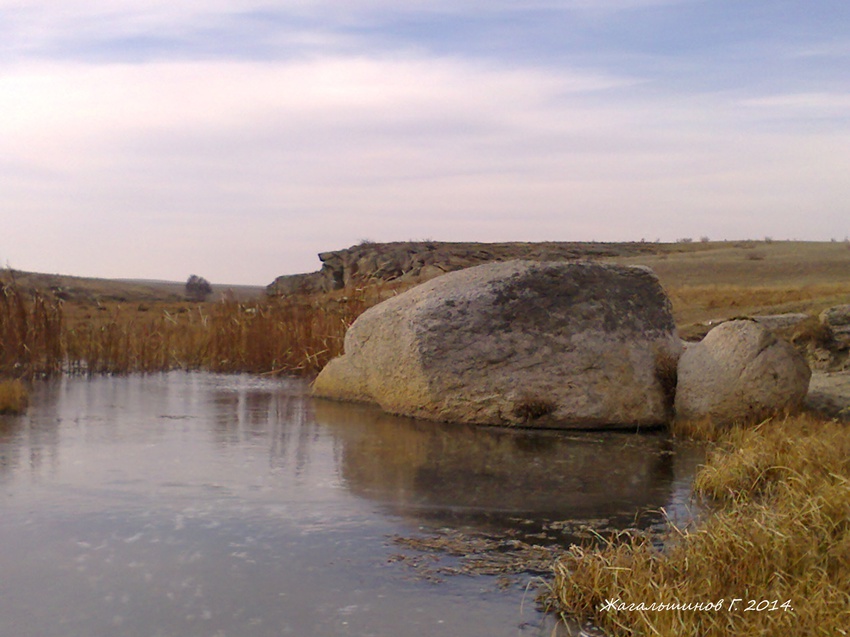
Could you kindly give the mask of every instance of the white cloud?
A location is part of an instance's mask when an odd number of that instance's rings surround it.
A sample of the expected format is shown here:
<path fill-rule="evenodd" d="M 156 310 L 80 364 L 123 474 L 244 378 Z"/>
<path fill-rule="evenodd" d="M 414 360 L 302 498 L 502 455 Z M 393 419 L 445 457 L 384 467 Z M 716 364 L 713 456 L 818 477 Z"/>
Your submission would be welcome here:
<path fill-rule="evenodd" d="M 805 92 L 807 93 L 792 93 L 764 96 L 746 99 L 741 102 L 744 106 L 767 114 L 814 118 L 823 117 L 837 117 L 850 121 L 850 93 Z"/>
<path fill-rule="evenodd" d="M 343 247 L 365 237 L 383 241 L 428 237 L 447 240 L 629 239 L 688 236 L 844 236 L 850 190 L 845 173 L 850 145 L 848 134 L 790 129 L 759 131 L 750 126 L 759 109 L 778 105 L 751 100 L 755 111 L 741 112 L 740 101 L 714 96 L 685 98 L 636 92 L 632 78 L 530 68 L 502 68 L 455 59 L 362 57 L 326 57 L 283 63 L 161 63 L 141 65 L 42 64 L 13 66 L 0 77 L 0 145 L 4 238 L 0 258 L 20 267 L 91 275 L 182 279 L 193 270 L 214 281 L 267 283 L 280 273 L 315 269 L 318 251 Z"/>
<path fill-rule="evenodd" d="M 535 0 L 524 2 L 513 0 L 370 0 L 263 0 L 124 0 L 117 2 L 106 0 L 0 0 L 0 51 L 62 57 L 65 47 L 108 43 L 134 37 L 179 39 L 217 29 L 225 31 L 236 26 L 240 19 L 253 16 L 261 23 L 264 17 L 270 19 L 278 36 L 285 36 L 288 44 L 324 47 L 337 45 L 341 36 L 336 27 L 355 24 L 380 24 L 391 15 L 463 15 L 506 14 L 537 9 L 567 10 L 598 14 L 662 5 L 680 4 L 696 0 Z M 309 20 L 315 24 L 312 28 L 305 25 Z"/>

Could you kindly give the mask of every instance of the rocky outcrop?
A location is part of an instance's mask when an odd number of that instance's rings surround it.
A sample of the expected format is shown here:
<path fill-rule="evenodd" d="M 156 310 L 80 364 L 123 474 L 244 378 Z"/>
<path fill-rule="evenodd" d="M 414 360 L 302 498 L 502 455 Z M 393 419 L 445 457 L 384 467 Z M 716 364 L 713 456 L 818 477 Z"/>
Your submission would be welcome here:
<path fill-rule="evenodd" d="M 850 372 L 814 372 L 812 376 L 808 394 L 806 398 L 806 408 L 828 418 L 841 420 L 845 422 L 850 421 Z"/>
<path fill-rule="evenodd" d="M 843 305 L 830 308 L 822 312 L 819 317 L 822 324 L 828 327 L 833 337 L 839 342 L 846 344 L 850 344 L 850 305 Z"/>
<path fill-rule="evenodd" d="M 675 405 L 677 418 L 687 419 L 708 417 L 720 423 L 747 422 L 763 418 L 786 409 L 797 409 L 802 405 L 807 393 L 811 372 L 803 356 L 786 341 L 779 339 L 764 327 L 751 320 L 736 320 L 723 323 L 710 331 L 701 342 L 688 345 L 679 361 Z"/>
<path fill-rule="evenodd" d="M 665 424 L 671 415 L 676 361 L 681 349 L 667 298 L 653 273 L 648 268 L 603 265 L 589 262 L 570 263 L 514 261 L 475 267 L 434 279 L 370 309 L 357 319 L 345 336 L 345 355 L 329 362 L 312 386 L 316 396 L 376 403 L 388 412 L 442 421 L 502 425 L 590 428 L 627 427 Z"/>
<path fill-rule="evenodd" d="M 749 317 L 770 331 L 785 330 L 791 329 L 803 323 L 811 318 L 807 313 L 785 313 L 784 314 L 764 315 L 756 315 Z"/>
<path fill-rule="evenodd" d="M 321 292 L 381 281 L 406 280 L 422 282 L 445 273 L 491 262 L 521 259 L 541 261 L 560 261 L 607 256 L 620 256 L 652 252 L 655 248 L 651 243 L 582 243 L 578 242 L 518 243 L 453 243 L 427 242 L 363 243 L 344 250 L 326 252 L 318 255 L 323 267 L 315 273 L 280 276 L 266 288 L 269 295 L 284 295 Z"/>
<path fill-rule="evenodd" d="M 279 277 L 270 285 L 266 289 L 267 295 L 276 296 L 287 296 L 299 294 L 313 294 L 327 291 L 334 288 L 328 287 L 324 276 L 319 272 L 311 273 L 288 275 Z"/>

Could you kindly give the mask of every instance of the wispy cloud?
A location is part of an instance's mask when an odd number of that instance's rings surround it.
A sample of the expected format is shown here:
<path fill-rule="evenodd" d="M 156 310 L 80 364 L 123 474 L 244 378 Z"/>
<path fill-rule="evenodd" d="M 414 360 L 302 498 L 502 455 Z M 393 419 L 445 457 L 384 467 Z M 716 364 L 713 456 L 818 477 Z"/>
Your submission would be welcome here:
<path fill-rule="evenodd" d="M 850 92 L 844 93 L 820 93 L 795 93 L 772 95 L 742 100 L 742 104 L 749 107 L 782 111 L 799 116 L 819 117 L 824 115 L 839 116 L 850 121 Z"/>

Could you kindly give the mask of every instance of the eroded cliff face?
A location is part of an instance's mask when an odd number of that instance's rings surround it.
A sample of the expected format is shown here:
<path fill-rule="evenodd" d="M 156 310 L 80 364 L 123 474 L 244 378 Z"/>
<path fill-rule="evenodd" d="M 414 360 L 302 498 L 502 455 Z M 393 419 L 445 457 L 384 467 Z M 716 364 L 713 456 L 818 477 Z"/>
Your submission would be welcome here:
<path fill-rule="evenodd" d="M 654 244 L 634 243 L 589 243 L 567 242 L 523 243 L 451 243 L 426 241 L 422 242 L 364 243 L 342 250 L 319 253 L 322 269 L 312 273 L 280 276 L 267 287 L 267 293 L 274 296 L 322 292 L 376 282 L 397 280 L 426 281 L 442 274 L 486 263 L 519 259 L 539 261 L 564 261 L 609 256 L 619 256 L 654 252 Z"/>

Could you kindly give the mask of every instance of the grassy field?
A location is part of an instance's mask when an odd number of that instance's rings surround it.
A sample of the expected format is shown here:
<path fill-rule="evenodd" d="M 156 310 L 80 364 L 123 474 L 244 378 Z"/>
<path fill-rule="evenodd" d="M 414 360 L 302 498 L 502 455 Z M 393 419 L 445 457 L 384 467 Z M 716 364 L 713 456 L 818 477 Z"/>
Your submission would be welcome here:
<path fill-rule="evenodd" d="M 8 285 L 14 281 L 17 288 L 29 292 L 38 292 L 46 297 L 59 299 L 67 302 L 72 306 L 97 306 L 113 303 L 155 303 L 162 302 L 171 303 L 184 301 L 185 295 L 185 282 L 146 280 L 131 280 L 81 277 L 66 275 L 35 273 L 6 269 L 0 271 L 0 282 Z M 260 286 L 232 285 L 213 285 L 213 292 L 209 300 L 215 301 L 225 299 L 230 299 L 244 302 L 257 300 L 264 296 L 264 288 Z"/>
<path fill-rule="evenodd" d="M 663 244 L 657 253 L 633 258 L 614 258 L 609 260 L 621 263 L 647 265 L 655 271 L 671 299 L 677 324 L 684 330 L 694 324 L 742 315 L 806 312 L 815 315 L 830 306 L 850 303 L 850 243 L 839 242 L 740 241 L 675 244 Z"/>

